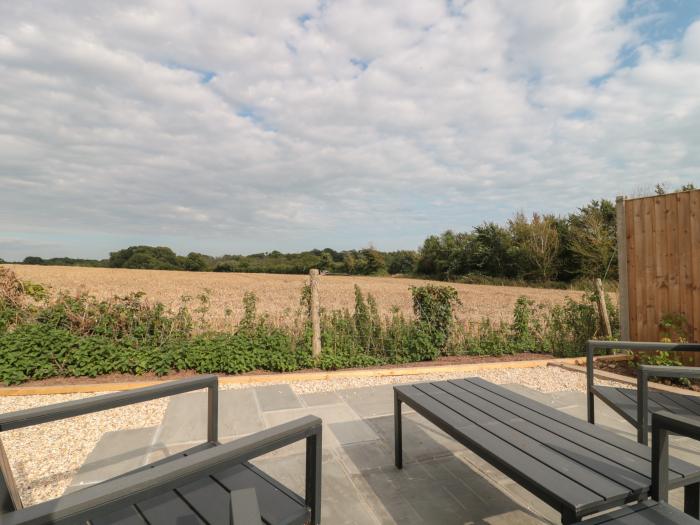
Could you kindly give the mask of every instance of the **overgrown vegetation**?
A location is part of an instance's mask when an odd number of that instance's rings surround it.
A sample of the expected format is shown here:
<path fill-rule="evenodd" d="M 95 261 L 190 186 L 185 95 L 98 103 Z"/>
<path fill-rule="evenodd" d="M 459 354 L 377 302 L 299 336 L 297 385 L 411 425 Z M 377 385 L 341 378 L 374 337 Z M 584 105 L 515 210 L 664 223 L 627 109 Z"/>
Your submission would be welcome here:
<path fill-rule="evenodd" d="M 309 312 L 310 293 L 307 286 L 301 290 L 299 307 L 292 322 L 282 325 L 272 323 L 264 313 L 258 312 L 256 295 L 244 294 L 244 317 L 227 332 L 213 332 L 204 318 L 209 306 L 209 291 L 184 301 L 185 306 L 176 311 L 167 310 L 161 303 L 150 303 L 141 292 L 102 301 L 87 294 L 70 295 L 62 293 L 53 297 L 39 284 L 19 281 L 11 270 L 0 267 L 0 382 L 12 384 L 58 376 L 94 377 L 111 373 L 164 375 L 174 371 L 191 370 L 203 373 L 242 373 L 258 370 L 285 372 L 308 368 L 332 369 L 393 364 L 432 360 L 444 355 L 499 355 L 523 352 L 543 352 L 561 356 L 581 353 L 584 340 L 600 335 L 593 295 L 580 302 L 570 300 L 563 306 L 546 307 L 520 297 L 515 306 L 512 321 L 495 323 L 487 319 L 469 326 L 455 321 L 454 308 L 458 303 L 457 293 L 452 287 L 430 285 L 411 288 L 414 316 L 405 316 L 396 307 L 390 315 L 381 316 L 375 298 L 356 287 L 354 309 L 321 311 L 322 352 L 319 358 L 312 358 Z M 611 317 L 617 326 L 616 310 L 611 307 Z"/>

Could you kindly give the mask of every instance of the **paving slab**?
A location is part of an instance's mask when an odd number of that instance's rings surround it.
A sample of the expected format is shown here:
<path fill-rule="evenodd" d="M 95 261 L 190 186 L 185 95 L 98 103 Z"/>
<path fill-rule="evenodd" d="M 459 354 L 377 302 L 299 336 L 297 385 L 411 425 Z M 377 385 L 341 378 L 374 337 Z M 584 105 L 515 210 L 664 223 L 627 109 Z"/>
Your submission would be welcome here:
<path fill-rule="evenodd" d="M 343 404 L 344 400 L 335 392 L 331 391 L 332 392 L 319 392 L 304 394 L 298 396 L 302 403 L 307 407 L 329 405 Z"/>
<path fill-rule="evenodd" d="M 161 443 L 169 447 L 175 444 L 200 442 L 206 440 L 207 416 L 207 392 L 195 392 L 173 396 L 166 410 L 158 439 Z M 229 440 L 233 437 L 252 433 L 264 429 L 265 425 L 254 392 L 250 389 L 234 389 L 219 391 L 219 437 L 223 440 Z"/>
<path fill-rule="evenodd" d="M 338 395 L 362 418 L 367 418 L 391 414 L 393 414 L 393 385 L 383 385 L 370 388 L 361 388 L 349 389 L 338 391 Z"/>
<path fill-rule="evenodd" d="M 453 454 L 465 448 L 423 417 L 415 412 L 402 416 L 404 462 L 408 462 Z M 366 420 L 379 436 L 382 441 L 389 444 L 393 449 L 394 437 L 394 422 L 393 414 L 390 416 L 374 417 Z"/>
<path fill-rule="evenodd" d="M 147 458 L 153 450 L 153 443 L 157 427 L 116 431 L 105 433 L 72 480 L 71 485 L 77 487 L 101 482 L 131 471 L 147 463 Z"/>
<path fill-rule="evenodd" d="M 261 411 L 272 411 L 298 408 L 302 407 L 300 400 L 289 385 L 283 384 L 279 385 L 271 385 L 259 387 L 253 389 L 257 397 Z"/>
<path fill-rule="evenodd" d="M 330 453 L 325 453 L 323 457 L 322 484 L 322 523 L 345 525 L 377 525 L 381 522 L 362 496 L 357 492 L 356 487 L 352 480 L 336 457 Z M 254 460 L 255 465 L 299 494 L 304 494 L 304 482 L 305 454 L 296 454 L 284 457 L 267 457 Z"/>

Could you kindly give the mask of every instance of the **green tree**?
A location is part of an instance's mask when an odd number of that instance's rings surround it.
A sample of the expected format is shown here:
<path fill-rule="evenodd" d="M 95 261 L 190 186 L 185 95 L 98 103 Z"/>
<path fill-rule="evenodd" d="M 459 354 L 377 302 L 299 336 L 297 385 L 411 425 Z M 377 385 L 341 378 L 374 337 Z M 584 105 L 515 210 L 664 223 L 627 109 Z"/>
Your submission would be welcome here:
<path fill-rule="evenodd" d="M 415 272 L 418 259 L 417 252 L 410 250 L 399 250 L 401 251 L 390 252 L 386 254 L 387 266 L 388 272 L 393 275 L 400 274 L 410 274 Z"/>
<path fill-rule="evenodd" d="M 579 209 L 579 212 L 569 217 L 570 226 L 568 246 L 577 262 L 577 270 L 578 276 L 587 277 L 602 277 L 606 275 L 613 278 L 617 278 L 616 241 L 616 213 L 615 206 L 611 201 L 603 199 L 599 201 L 594 200 L 588 205 Z"/>
<path fill-rule="evenodd" d="M 384 273 L 386 273 L 387 268 L 385 259 L 382 253 L 372 247 L 370 247 L 360 251 L 363 263 L 362 273 L 368 275 L 374 275 Z"/>
<path fill-rule="evenodd" d="M 194 252 L 190 252 L 185 259 L 183 266 L 183 270 L 184 269 L 188 271 L 206 271 L 208 266 L 207 257 L 203 254 Z"/>

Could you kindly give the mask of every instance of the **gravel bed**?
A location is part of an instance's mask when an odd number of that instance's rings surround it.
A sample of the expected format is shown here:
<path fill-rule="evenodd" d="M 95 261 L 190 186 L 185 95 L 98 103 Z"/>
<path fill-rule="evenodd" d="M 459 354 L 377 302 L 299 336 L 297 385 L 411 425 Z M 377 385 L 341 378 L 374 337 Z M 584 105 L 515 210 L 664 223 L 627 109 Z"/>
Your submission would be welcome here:
<path fill-rule="evenodd" d="M 554 366 L 543 366 L 531 368 L 486 369 L 467 372 L 459 372 L 420 374 L 403 376 L 365 377 L 341 378 L 325 380 L 289 382 L 284 381 L 265 383 L 260 385 L 275 384 L 289 384 L 295 393 L 300 394 L 391 384 L 411 383 L 425 381 L 443 380 L 461 378 L 468 376 L 477 376 L 498 384 L 516 383 L 546 393 L 562 391 L 586 392 L 586 378 L 584 374 L 567 370 Z M 630 385 L 596 378 L 596 384 L 621 387 Z M 235 389 L 246 388 L 259 385 L 249 385 L 230 384 L 222 385 L 220 389 Z"/>
<path fill-rule="evenodd" d="M 96 413 L 5 432 L 0 435 L 12 468 L 23 502 L 26 506 L 60 496 L 68 485 L 75 474 L 104 433 L 112 431 L 157 426 L 162 421 L 168 402 L 166 398 Z M 45 395 L 0 397 L 0 414 L 88 397 L 101 394 L 70 394 L 66 395 Z"/>
<path fill-rule="evenodd" d="M 72 478 L 105 432 L 156 426 L 162 422 L 168 402 L 167 398 L 64 420 L 2 433 L 1 437 L 11 464 L 24 504 L 29 505 L 60 496 L 69 484 Z M 365 377 L 296 382 L 285 382 L 298 394 L 391 384 L 458 378 L 467 375 L 477 375 L 498 384 L 515 383 L 546 393 L 569 390 L 585 392 L 585 375 L 555 367 L 537 367 L 517 369 L 489 369 L 465 373 L 439 373 L 392 377 Z M 0 413 L 4 413 L 87 397 L 100 394 L 72 394 L 66 395 L 22 396 L 0 397 Z M 246 385 L 230 384 L 221 386 L 222 389 L 249 388 L 262 385 Z M 624 386 L 610 381 L 596 380 L 602 384 Z"/>

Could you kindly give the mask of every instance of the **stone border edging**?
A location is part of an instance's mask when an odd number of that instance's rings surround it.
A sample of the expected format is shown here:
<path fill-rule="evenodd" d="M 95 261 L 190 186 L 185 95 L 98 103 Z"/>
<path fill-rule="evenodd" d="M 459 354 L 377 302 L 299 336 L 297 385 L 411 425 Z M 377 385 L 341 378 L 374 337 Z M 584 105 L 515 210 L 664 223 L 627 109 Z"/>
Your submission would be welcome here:
<path fill-rule="evenodd" d="M 356 369 L 326 372 L 302 372 L 231 376 L 225 376 L 219 377 L 219 384 L 263 384 L 267 383 L 327 380 L 361 377 L 389 377 L 464 372 L 479 370 L 499 368 L 503 369 L 543 367 L 551 365 L 556 366 L 585 364 L 585 357 L 546 359 L 539 360 L 472 363 L 457 365 L 442 365 L 407 367 L 402 368 Z M 39 386 L 0 387 L 0 397 L 13 396 L 45 395 L 123 391 L 162 383 L 165 379 L 134 382 L 125 382 Z"/>

